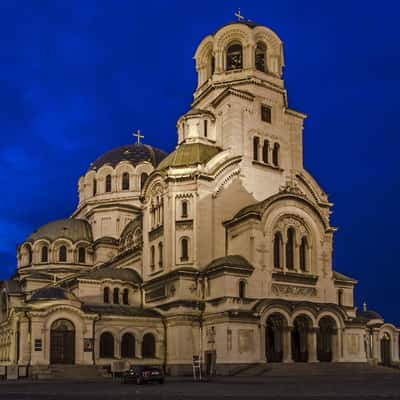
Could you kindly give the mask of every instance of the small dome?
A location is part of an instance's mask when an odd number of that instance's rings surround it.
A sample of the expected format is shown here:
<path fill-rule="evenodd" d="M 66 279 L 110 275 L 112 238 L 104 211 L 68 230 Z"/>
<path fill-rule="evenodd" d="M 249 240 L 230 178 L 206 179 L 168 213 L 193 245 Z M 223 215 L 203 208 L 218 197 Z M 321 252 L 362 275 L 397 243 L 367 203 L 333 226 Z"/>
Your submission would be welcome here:
<path fill-rule="evenodd" d="M 204 144 L 200 143 L 193 143 L 189 144 L 184 144 L 180 145 L 177 149 L 166 157 L 159 165 L 158 169 L 166 169 L 170 167 L 185 167 L 193 165 L 201 164 L 205 164 L 221 151 L 220 149 L 214 146 Z"/>
<path fill-rule="evenodd" d="M 364 311 L 360 310 L 361 311 L 357 311 L 357 317 L 367 320 L 372 320 L 374 319 L 383 320 L 383 317 L 378 313 L 372 310 L 368 310 Z"/>
<path fill-rule="evenodd" d="M 45 238 L 53 241 L 60 238 L 64 238 L 69 239 L 74 242 L 81 240 L 92 241 L 92 232 L 90 224 L 86 220 L 80 219 L 66 219 L 58 220 L 51 222 L 40 227 L 36 230 L 28 237 L 27 241 L 31 241 L 33 242 L 39 239 Z"/>
<path fill-rule="evenodd" d="M 157 148 L 140 143 L 136 143 L 118 147 L 111 150 L 102 155 L 90 164 L 89 170 L 97 170 L 104 165 L 110 165 L 114 168 L 120 161 L 128 161 L 134 165 L 144 161 L 149 161 L 155 168 L 167 155 L 167 153 Z"/>
<path fill-rule="evenodd" d="M 67 290 L 63 288 L 59 287 L 46 287 L 38 290 L 33 293 L 30 299 L 34 301 L 39 300 L 67 300 L 76 301 L 78 300 L 76 296 L 74 294 Z"/>
<path fill-rule="evenodd" d="M 227 23 L 218 28 L 213 34 L 213 35 L 223 28 L 227 26 L 236 24 L 245 25 L 252 29 L 253 29 L 258 26 L 262 26 L 261 25 L 253 21 L 249 20 L 243 20 L 241 21 L 235 21 Z"/>

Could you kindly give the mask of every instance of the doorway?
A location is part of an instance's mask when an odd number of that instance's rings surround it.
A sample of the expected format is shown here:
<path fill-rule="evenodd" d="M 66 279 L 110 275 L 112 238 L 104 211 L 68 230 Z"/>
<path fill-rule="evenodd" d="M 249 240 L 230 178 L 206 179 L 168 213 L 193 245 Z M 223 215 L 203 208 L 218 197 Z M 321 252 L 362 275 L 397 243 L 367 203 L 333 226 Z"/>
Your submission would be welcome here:
<path fill-rule="evenodd" d="M 382 338 L 380 342 L 381 352 L 381 361 L 382 365 L 387 366 L 391 366 L 391 339 L 389 334 L 385 333 Z"/>
<path fill-rule="evenodd" d="M 51 327 L 50 344 L 50 364 L 75 364 L 75 329 L 73 324 L 68 320 L 63 319 L 59 319 L 53 323 Z"/>

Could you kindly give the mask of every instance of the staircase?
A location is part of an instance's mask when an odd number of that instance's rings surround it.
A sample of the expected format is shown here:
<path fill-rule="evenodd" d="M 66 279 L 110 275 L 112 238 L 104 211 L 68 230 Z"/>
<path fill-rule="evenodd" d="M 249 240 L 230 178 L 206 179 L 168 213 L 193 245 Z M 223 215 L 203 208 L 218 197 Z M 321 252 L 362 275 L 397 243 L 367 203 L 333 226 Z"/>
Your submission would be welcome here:
<path fill-rule="evenodd" d="M 111 375 L 107 371 L 100 367 L 79 365 L 51 365 L 49 366 L 32 366 L 30 375 L 33 379 L 46 380 L 72 381 L 81 382 L 96 382 L 111 379 Z"/>

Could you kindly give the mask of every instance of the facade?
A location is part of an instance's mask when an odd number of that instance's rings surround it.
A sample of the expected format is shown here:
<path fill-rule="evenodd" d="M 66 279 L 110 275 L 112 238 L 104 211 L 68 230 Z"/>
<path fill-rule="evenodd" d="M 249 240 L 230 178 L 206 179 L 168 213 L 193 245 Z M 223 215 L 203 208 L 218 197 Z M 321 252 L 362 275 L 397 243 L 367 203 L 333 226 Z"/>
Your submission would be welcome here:
<path fill-rule="evenodd" d="M 0 364 L 29 366 L 31 371 L 54 364 L 69 364 L 107 366 L 119 359 L 137 363 L 163 365 L 170 374 L 191 373 L 193 356 L 201 355 L 206 373 L 228 374 L 252 364 L 271 362 L 381 362 L 385 364 L 399 363 L 399 329 L 388 323 L 377 313 L 366 309 L 356 310 L 353 299 L 355 280 L 332 269 L 332 245 L 335 229 L 330 223 L 332 203 L 313 177 L 304 169 L 302 141 L 304 114 L 289 108 L 282 73 L 284 65 L 283 45 L 278 36 L 268 28 L 249 21 L 238 21 L 224 26 L 202 40 L 194 55 L 199 82 L 190 109 L 177 122 L 178 144 L 171 154 L 139 142 L 114 149 L 95 160 L 78 182 L 79 204 L 70 218 L 51 222 L 39 228 L 17 247 L 18 266 L 14 276 L 0 284 Z"/>

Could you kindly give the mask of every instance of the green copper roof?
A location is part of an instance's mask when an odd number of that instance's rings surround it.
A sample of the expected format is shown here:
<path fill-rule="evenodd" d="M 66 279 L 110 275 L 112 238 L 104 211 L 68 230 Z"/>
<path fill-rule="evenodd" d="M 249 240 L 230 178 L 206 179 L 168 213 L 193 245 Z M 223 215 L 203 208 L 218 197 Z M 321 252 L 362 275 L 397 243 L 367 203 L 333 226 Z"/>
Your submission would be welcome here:
<path fill-rule="evenodd" d="M 193 143 L 189 144 L 183 144 L 178 147 L 175 151 L 170 154 L 159 164 L 158 169 L 166 169 L 170 167 L 184 167 L 199 164 L 205 164 L 221 151 L 218 147 L 213 146 L 200 143 Z"/>

